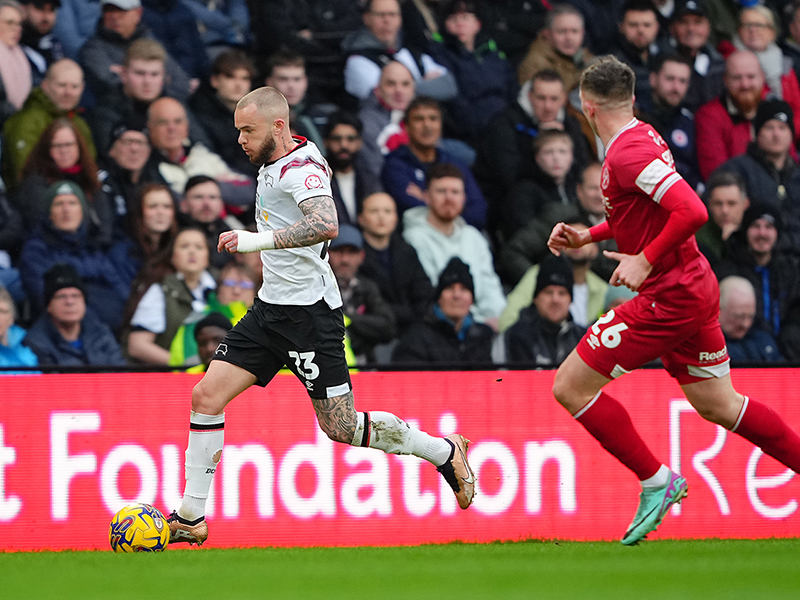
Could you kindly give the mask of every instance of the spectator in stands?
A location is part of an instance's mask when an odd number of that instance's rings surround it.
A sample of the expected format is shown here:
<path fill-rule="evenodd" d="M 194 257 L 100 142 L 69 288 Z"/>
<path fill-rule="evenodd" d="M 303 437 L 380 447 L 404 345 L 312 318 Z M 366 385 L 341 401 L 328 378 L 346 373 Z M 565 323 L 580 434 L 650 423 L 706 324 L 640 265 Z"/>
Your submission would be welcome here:
<path fill-rule="evenodd" d="M 252 40 L 252 34 L 250 30 L 250 14 L 247 0 L 226 0 L 222 2 L 215 0 L 180 0 L 180 3 L 191 11 L 201 33 L 201 38 L 210 59 L 233 48 L 244 48 L 249 47 Z"/>
<path fill-rule="evenodd" d="M 793 68 L 796 75 L 800 70 L 800 3 L 794 3 L 784 11 L 784 23 L 787 27 L 788 32 L 786 36 L 779 44 L 784 56 L 791 59 Z"/>
<path fill-rule="evenodd" d="M 290 122 L 298 134 L 309 139 L 321 149 L 323 141 L 321 132 L 325 130 L 328 118 L 338 107 L 331 103 L 315 103 L 310 97 L 309 82 L 305 66 L 305 60 L 301 54 L 285 51 L 276 53 L 267 60 L 267 68 L 266 85 L 273 87 L 282 93 L 287 100 L 291 111 Z"/>
<path fill-rule="evenodd" d="M 699 247 L 713 266 L 718 260 L 724 256 L 726 244 L 731 235 L 741 227 L 743 215 L 749 204 L 745 183 L 741 176 L 736 172 L 719 169 L 712 174 L 707 183 L 705 195 L 709 216 L 708 221 L 699 229 L 695 235 Z"/>
<path fill-rule="evenodd" d="M 597 56 L 611 52 L 617 43 L 619 36 L 618 20 L 624 0 L 569 0 L 569 4 L 575 6 L 582 14 L 586 31 L 585 36 L 585 45 L 591 52 Z"/>
<path fill-rule="evenodd" d="M 696 152 L 701 178 L 706 181 L 713 171 L 728 159 L 744 153 L 751 139 L 751 122 L 755 115 L 764 90 L 765 81 L 763 72 L 756 56 L 750 51 L 738 51 L 733 53 L 726 59 L 724 81 L 725 91 L 721 97 L 715 99 L 700 107 L 695 115 L 696 131 Z"/>
<path fill-rule="evenodd" d="M 95 35 L 101 15 L 101 4 L 95 0 L 60 0 L 60 6 L 53 30 L 54 34 L 62 43 L 67 57 L 78 60 L 79 52 L 89 38 Z"/>
<path fill-rule="evenodd" d="M 11 199 L 22 214 L 27 230 L 32 230 L 49 211 L 50 203 L 44 196 L 45 189 L 56 181 L 68 180 L 76 183 L 89 202 L 86 216 L 90 235 L 106 246 L 111 243 L 113 226 L 113 214 L 108 196 L 100 189 L 99 173 L 86 141 L 73 122 L 66 118 L 58 118 L 47 127 L 30 153 L 21 173 L 22 179 Z"/>
<path fill-rule="evenodd" d="M 135 211 L 140 200 L 140 186 L 152 183 L 165 184 L 164 180 L 158 171 L 154 162 L 150 161 L 151 151 L 148 139 L 142 123 L 124 121 L 119 123 L 112 129 L 110 137 L 110 148 L 106 157 L 101 157 L 99 165 L 100 169 L 101 187 L 109 199 L 114 213 L 114 238 L 118 239 L 131 233 L 130 216 Z"/>
<path fill-rule="evenodd" d="M 32 68 L 33 85 L 39 85 L 45 76 L 47 70 L 53 63 L 66 57 L 62 43 L 53 32 L 61 0 L 22 0 L 23 13 L 22 34 L 20 42 L 24 48 Z"/>
<path fill-rule="evenodd" d="M 98 243 L 90 234 L 86 216 L 89 212 L 86 198 L 79 186 L 71 181 L 58 181 L 43 191 L 42 200 L 48 207 L 46 215 L 24 244 L 20 258 L 19 267 L 28 300 L 34 315 L 38 315 L 47 304 L 44 281 L 46 271 L 55 264 L 62 263 L 73 265 L 77 270 L 89 292 L 87 302 L 97 316 L 114 331 L 119 327 L 125 300 L 129 291 L 119 274 L 115 271 L 106 253 L 98 248 Z"/>
<path fill-rule="evenodd" d="M 482 29 L 482 24 L 478 16 L 478 4 L 473 0 L 450 0 L 443 11 L 444 27 L 441 44 L 432 44 L 430 51 L 437 62 L 445 67 L 455 78 L 460 93 L 446 103 L 446 124 L 451 136 L 475 144 L 491 119 L 513 102 L 518 90 L 511 67 L 503 54 L 497 50 L 496 44 Z"/>
<path fill-rule="evenodd" d="M 637 97 L 638 118 L 652 125 L 667 143 L 675 161 L 675 168 L 690 185 L 696 190 L 701 183 L 695 150 L 694 134 L 695 130 L 694 116 L 684 103 L 690 83 L 692 65 L 688 58 L 670 53 L 661 53 L 651 62 L 653 71 L 649 74 L 651 91 L 650 97 L 641 100 Z"/>
<path fill-rule="evenodd" d="M 467 223 L 481 230 L 486 226 L 487 203 L 473 176 L 470 167 L 439 146 L 442 138 L 442 108 L 434 98 L 419 96 L 410 103 L 403 121 L 409 139 L 408 143 L 389 153 L 385 158 L 381 174 L 381 179 L 384 190 L 394 198 L 400 215 L 409 208 L 424 206 L 425 175 L 430 167 L 435 164 L 447 163 L 457 166 L 462 172 L 466 198 L 466 202 L 462 215 Z"/>
<path fill-rule="evenodd" d="M 500 51 L 504 53 L 514 69 L 517 68 L 531 44 L 543 27 L 547 13 L 551 10 L 551 3 L 547 0 L 531 0 L 519 1 L 494 0 L 487 2 L 482 2 L 481 7 L 484 29 L 491 38 L 495 40 Z"/>
<path fill-rule="evenodd" d="M 14 300 L 6 288 L 0 285 L 0 367 L 31 366 L 38 366 L 38 359 L 32 350 L 23 344 L 27 332 L 15 323 L 16 311 Z M 14 371 L 2 370 L 0 375 L 31 372 L 29 371 Z"/>
<path fill-rule="evenodd" d="M 222 217 L 224 208 L 220 186 L 213 178 L 202 175 L 196 175 L 188 180 L 180 203 L 180 212 L 179 219 L 183 225 L 192 225 L 204 231 L 210 254 L 210 263 L 213 268 L 218 269 L 233 260 L 233 255 L 226 252 L 222 253 L 216 250 L 220 234 L 231 229 L 243 229 L 243 225 L 232 216 Z"/>
<path fill-rule="evenodd" d="M 97 156 L 90 128 L 77 109 L 84 89 L 83 71 L 78 64 L 69 59 L 63 59 L 52 64 L 48 69 L 45 77 L 40 86 L 33 88 L 20 111 L 8 118 L 3 127 L 3 178 L 7 186 L 13 189 L 18 185 L 22 169 L 31 151 L 49 124 L 58 118 L 66 118 L 73 122 L 75 127 L 86 141 L 92 157 Z"/>
<path fill-rule="evenodd" d="M 572 174 L 573 168 L 573 143 L 571 138 L 564 130 L 551 129 L 541 131 L 533 141 L 534 163 L 524 178 L 515 184 L 504 201 L 502 211 L 502 231 L 504 240 L 510 239 L 514 233 L 539 217 L 548 206 L 553 204 L 568 205 L 577 205 L 575 178 Z"/>
<path fill-rule="evenodd" d="M 687 108 L 693 113 L 701 106 L 720 96 L 724 90 L 723 77 L 725 69 L 725 60 L 710 41 L 711 25 L 702 0 L 679 0 L 676 4 L 670 28 L 673 44 L 677 52 L 691 61 L 692 67 L 689 88 L 684 101 Z"/>
<path fill-rule="evenodd" d="M 112 332 L 106 324 L 96 318 L 87 307 L 92 289 L 87 290 L 76 268 L 68 264 L 55 264 L 44 275 L 44 298 L 46 310 L 32 325 L 24 342 L 36 354 L 40 365 L 77 366 L 99 365 L 108 366 L 120 366 L 125 364 L 118 344 Z"/>
<path fill-rule="evenodd" d="M 650 84 L 649 77 L 651 61 L 658 54 L 664 51 L 665 47 L 657 41 L 659 29 L 658 11 L 651 0 L 628 0 L 623 6 L 619 23 L 620 37 L 613 53 L 617 58 L 631 67 L 636 75 L 635 98 L 643 98 L 650 96 Z"/>
<path fill-rule="evenodd" d="M 102 13 L 94 36 L 87 40 L 80 50 L 79 61 L 86 75 L 89 88 L 98 99 L 115 90 L 120 82 L 120 75 L 126 51 L 131 43 L 143 37 L 153 38 L 152 32 L 141 22 L 142 8 L 140 0 L 101 0 Z M 187 100 L 193 85 L 188 75 L 172 56 L 168 56 L 166 62 L 166 79 L 165 94 L 183 101 Z"/>
<path fill-rule="evenodd" d="M 167 251 L 177 231 L 177 226 L 175 204 L 170 190 L 165 184 L 149 183 L 142 186 L 128 216 L 129 221 L 128 234 L 110 249 L 109 257 L 116 271 L 123 280 L 129 290 L 135 279 L 146 263 L 156 260 Z"/>
<path fill-rule="evenodd" d="M 197 22 L 192 11 L 179 0 L 140 0 L 143 6 L 142 21 L 167 50 L 190 77 L 197 82 L 208 74 L 210 60 L 202 40 Z"/>
<path fill-rule="evenodd" d="M 221 189 L 224 201 L 229 204 L 239 206 L 251 206 L 255 189 L 255 181 L 251 178 L 235 171 L 217 154 L 211 151 L 199 142 L 186 144 L 189 132 L 189 121 L 185 108 L 176 99 L 163 97 L 154 101 L 149 107 L 147 126 L 151 145 L 158 164 L 158 170 L 176 194 L 182 194 L 188 180 L 195 175 L 204 175 L 216 179 Z"/>
<path fill-rule="evenodd" d="M 127 353 L 133 360 L 151 364 L 169 364 L 171 343 L 181 325 L 192 312 L 203 312 L 206 305 L 206 293 L 216 287 L 216 282 L 208 271 L 208 248 L 204 232 L 194 227 L 187 227 L 178 232 L 168 252 L 169 262 L 174 272 L 162 277 L 163 271 L 158 271 L 151 266 L 142 278 L 139 288 L 134 291 L 129 303 L 135 307 L 130 323 L 130 332 L 127 339 Z M 142 287 L 146 291 L 139 296 Z"/>
<path fill-rule="evenodd" d="M 476 321 L 472 313 L 475 288 L 469 267 L 457 257 L 452 257 L 440 275 L 435 294 L 436 300 L 432 307 L 400 338 L 392 356 L 392 362 L 401 363 L 464 365 L 488 365 L 492 363 L 492 348 L 494 333 L 490 326 Z"/>
<path fill-rule="evenodd" d="M 602 165 L 596 161 L 586 166 L 579 175 L 575 191 L 578 201 L 578 205 L 553 203 L 545 206 L 539 218 L 531 221 L 503 244 L 497 265 L 502 277 L 511 285 L 515 285 L 534 266 L 550 254 L 547 245 L 547 238 L 557 222 L 584 222 L 592 226 L 605 220 L 605 209 L 601 183 Z M 605 250 L 617 251 L 614 240 L 605 240 L 598 243 L 598 255 L 592 262 L 591 269 L 604 280 L 609 280 L 618 262 L 601 254 Z"/>
<path fill-rule="evenodd" d="M 238 172 L 254 177 L 257 173 L 257 167 L 252 164 L 238 142 L 238 131 L 232 126 L 234 109 L 238 101 L 252 89 L 252 83 L 256 73 L 254 64 L 247 54 L 240 50 L 227 50 L 218 55 L 212 64 L 209 81 L 203 83 L 188 101 L 188 106 L 199 120 L 208 134 L 210 149 L 222 157 L 225 162 Z M 192 0 L 192 4 L 202 4 L 196 0 Z"/>
<path fill-rule="evenodd" d="M 718 263 L 714 269 L 719 281 L 730 275 L 737 275 L 747 278 L 753 285 L 756 291 L 758 318 L 762 320 L 767 329 L 776 339 L 780 338 L 782 320 L 786 318 L 790 307 L 795 303 L 799 289 L 800 277 L 796 260 L 780 251 L 777 246 L 782 231 L 780 214 L 774 206 L 761 204 L 754 201 L 745 212 L 741 227 L 729 240 L 726 258 Z"/>
<path fill-rule="evenodd" d="M 401 125 L 405 112 L 415 95 L 415 83 L 410 71 L 401 62 L 391 61 L 381 69 L 379 84 L 372 93 L 361 101 L 358 115 L 363 125 L 363 156 L 366 166 L 375 177 L 380 177 L 384 156 L 408 140 Z"/>
<path fill-rule="evenodd" d="M 572 270 L 573 282 L 573 291 L 570 312 L 575 323 L 584 328 L 592 324 L 604 311 L 606 293 L 609 286 L 606 280 L 600 277 L 591 270 L 591 266 L 598 254 L 598 244 L 592 243 L 577 249 L 566 249 L 564 253 Z M 522 310 L 530 305 L 533 299 L 540 270 L 540 264 L 535 264 L 527 270 L 507 297 L 507 304 L 499 320 L 499 328 L 501 332 L 506 330 L 518 320 Z M 588 229 L 587 223 L 579 220 L 572 220 L 566 222 L 578 230 Z"/>
<path fill-rule="evenodd" d="M 800 169 L 791 154 L 791 150 L 795 134 L 793 112 L 786 102 L 779 100 L 765 100 L 760 103 L 752 123 L 756 140 L 749 144 L 745 154 L 732 158 L 721 166 L 722 170 L 738 173 L 745 181 L 748 196 L 751 201 L 771 205 L 780 213 L 784 228 L 781 232 L 780 249 L 800 258 Z"/>
<path fill-rule="evenodd" d="M 756 299 L 754 287 L 746 278 L 733 275 L 720 280 L 720 307 L 719 320 L 731 361 L 766 362 L 783 362 L 777 342 L 769 332 L 763 328 L 756 318 Z"/>
<path fill-rule="evenodd" d="M 358 364 L 375 362 L 374 350 L 377 345 L 391 341 L 397 333 L 395 317 L 390 305 L 382 296 L 376 283 L 361 274 L 359 269 L 364 260 L 364 242 L 361 234 L 355 226 L 345 224 L 340 226 L 338 236 L 329 243 L 329 260 L 341 293 L 347 334 Z"/>
<path fill-rule="evenodd" d="M 380 181 L 364 165 L 364 161 L 360 160 L 363 142 L 362 137 L 362 123 L 355 114 L 342 111 L 333 114 L 329 119 L 324 139 L 324 148 L 325 156 L 332 171 L 331 184 L 333 198 L 337 209 L 339 224 L 356 224 L 364 198 L 380 190 Z"/>
<path fill-rule="evenodd" d="M 17 303 L 22 303 L 24 299 L 24 293 L 19 272 L 16 266 L 17 261 L 26 233 L 21 216 L 14 206 L 8 200 L 4 192 L 0 191 L 0 286 L 6 289 Z"/>
<path fill-rule="evenodd" d="M 613 286 L 609 285 L 605 297 L 605 307 L 602 313 L 606 313 L 614 309 L 637 295 L 637 293 L 624 286 Z"/>
<path fill-rule="evenodd" d="M 379 83 L 381 69 L 389 60 L 396 60 L 404 64 L 412 74 L 416 84 L 418 93 L 447 101 L 459 92 L 453 75 L 446 68 L 436 62 L 421 48 L 406 48 L 402 33 L 402 19 L 399 0 L 366 0 L 363 18 L 364 26 L 344 39 L 342 43 L 342 50 L 347 57 L 344 75 L 345 90 L 358 99 L 366 98 Z"/>
<path fill-rule="evenodd" d="M 549 256 L 541 264 L 534 291 L 532 304 L 522 311 L 518 320 L 504 333 L 506 362 L 531 364 L 539 368 L 550 368 L 560 365 L 581 339 L 585 329 L 574 322 L 570 314 L 570 306 L 573 295 L 573 280 L 572 269 L 566 260 L 561 257 Z"/>
<path fill-rule="evenodd" d="M 579 87 L 581 71 L 595 60 L 595 56 L 583 45 L 585 32 L 583 16 L 579 10 L 570 4 L 555 4 L 545 17 L 544 27 L 531 45 L 525 58 L 520 65 L 517 73 L 520 86 L 529 80 L 538 72 L 549 69 L 557 72 L 563 81 L 568 94 Z"/>
<path fill-rule="evenodd" d="M 766 84 L 772 91 L 779 92 L 782 88 L 781 80 L 787 67 L 791 68 L 791 60 L 785 61 L 782 51 L 776 42 L 777 36 L 777 20 L 773 12 L 767 7 L 760 4 L 756 4 L 752 6 L 741 8 L 737 32 L 732 41 L 733 47 L 739 50 L 747 50 L 753 52 L 758 58 L 765 76 Z"/>
<path fill-rule="evenodd" d="M 193 331 L 196 347 L 197 345 L 197 357 L 201 363 L 188 369 L 186 373 L 204 373 L 207 369 L 217 350 L 224 339 L 227 333 L 232 327 L 230 320 L 225 316 L 218 312 L 212 311 L 195 324 Z"/>
<path fill-rule="evenodd" d="M 532 142 L 539 132 L 546 129 L 561 129 L 567 132 L 573 140 L 573 155 L 576 165 L 583 166 L 588 162 L 590 154 L 587 140 L 583 134 L 580 122 L 567 112 L 567 94 L 562 80 L 556 71 L 548 70 L 535 74 L 531 80 L 522 87 L 516 102 L 493 120 L 483 141 L 478 150 L 478 158 L 474 166 L 475 174 L 489 203 L 490 211 L 498 211 L 512 186 L 524 177 L 535 161 Z"/>
<path fill-rule="evenodd" d="M 428 169 L 426 190 L 424 195 L 426 206 L 410 208 L 403 214 L 404 238 L 416 251 L 421 264 L 432 283 L 438 282 L 441 272 L 453 256 L 461 258 L 469 267 L 475 282 L 475 317 L 496 329 L 499 316 L 505 306 L 505 299 L 500 280 L 493 267 L 493 258 L 488 242 L 478 229 L 466 223 L 462 216 L 466 198 L 463 173 L 457 166 L 447 163 L 437 163 Z"/>
<path fill-rule="evenodd" d="M 0 0 L 0 126 L 4 123 L 8 118 L 22 107 L 33 86 L 32 70 L 28 59 L 20 43 L 22 28 L 23 12 L 21 4 L 15 0 Z"/>
<path fill-rule="evenodd" d="M 387 193 L 380 192 L 369 195 L 364 200 L 357 220 L 363 231 L 365 257 L 359 272 L 376 283 L 383 297 L 390 305 L 396 317 L 398 333 L 402 334 L 427 311 L 433 299 L 433 287 L 420 262 L 416 252 L 402 237 L 397 229 L 398 217 L 394 200 Z"/>

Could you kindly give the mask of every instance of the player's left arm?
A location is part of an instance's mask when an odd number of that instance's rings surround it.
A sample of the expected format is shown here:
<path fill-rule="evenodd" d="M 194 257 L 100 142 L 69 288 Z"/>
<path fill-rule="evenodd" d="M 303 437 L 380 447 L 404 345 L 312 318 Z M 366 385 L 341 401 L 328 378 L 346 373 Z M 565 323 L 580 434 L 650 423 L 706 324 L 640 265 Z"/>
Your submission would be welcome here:
<path fill-rule="evenodd" d="M 678 177 L 660 199 L 660 205 L 669 212 L 668 219 L 660 233 L 637 255 L 626 255 L 615 252 L 604 251 L 605 255 L 621 262 L 612 275 L 610 282 L 613 286 L 624 285 L 635 292 L 650 273 L 654 265 L 666 254 L 684 242 L 691 236 L 706 222 L 708 215 L 704 204 L 686 181 Z"/>
<path fill-rule="evenodd" d="M 309 246 L 335 238 L 338 234 L 338 217 L 332 196 L 321 195 L 308 198 L 302 201 L 298 205 L 304 216 L 293 224 L 283 229 L 255 233 L 242 230 L 234 230 L 222 233 L 219 239 L 218 248 L 220 252 L 224 250 L 233 253 L 241 253 L 284 248 L 293 248 Z"/>

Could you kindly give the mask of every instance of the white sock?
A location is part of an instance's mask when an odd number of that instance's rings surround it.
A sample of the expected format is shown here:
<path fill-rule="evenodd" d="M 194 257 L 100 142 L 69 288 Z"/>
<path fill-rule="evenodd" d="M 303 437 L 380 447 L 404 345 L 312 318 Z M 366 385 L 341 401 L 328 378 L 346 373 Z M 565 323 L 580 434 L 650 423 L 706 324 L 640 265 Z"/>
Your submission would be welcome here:
<path fill-rule="evenodd" d="M 374 411 L 367 413 L 357 413 L 358 422 L 351 445 L 375 448 L 391 454 L 411 454 L 427 460 L 436 466 L 440 466 L 449 460 L 453 451 L 453 446 L 443 438 L 433 437 L 422 431 L 411 426 L 390 412 Z M 364 425 L 367 421 L 366 432 Z"/>
<path fill-rule="evenodd" d="M 185 455 L 185 471 L 186 485 L 181 506 L 178 510 L 178 515 L 187 520 L 195 520 L 204 516 L 205 512 L 205 505 L 216 468 L 221 458 L 224 439 L 224 413 L 219 415 L 207 415 L 191 412 L 189 438 Z"/>
<path fill-rule="evenodd" d="M 662 464 L 654 476 L 640 482 L 643 489 L 648 489 L 662 487 L 668 483 L 670 476 L 670 469 L 666 466 Z"/>

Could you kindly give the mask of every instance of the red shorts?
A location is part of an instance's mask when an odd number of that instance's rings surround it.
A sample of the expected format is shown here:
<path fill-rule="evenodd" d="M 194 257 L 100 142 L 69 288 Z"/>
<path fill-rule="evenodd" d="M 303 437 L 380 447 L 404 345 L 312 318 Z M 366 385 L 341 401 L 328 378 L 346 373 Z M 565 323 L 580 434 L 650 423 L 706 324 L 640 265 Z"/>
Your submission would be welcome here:
<path fill-rule="evenodd" d="M 661 303 L 650 294 L 641 294 L 602 316 L 588 329 L 576 348 L 579 355 L 589 366 L 606 377 L 614 378 L 640 367 L 660 357 L 667 371 L 682 385 L 729 374 L 729 362 L 725 340 L 718 321 L 719 309 L 718 287 L 715 297 L 707 297 L 699 303 L 697 296 L 670 297 L 671 302 Z"/>

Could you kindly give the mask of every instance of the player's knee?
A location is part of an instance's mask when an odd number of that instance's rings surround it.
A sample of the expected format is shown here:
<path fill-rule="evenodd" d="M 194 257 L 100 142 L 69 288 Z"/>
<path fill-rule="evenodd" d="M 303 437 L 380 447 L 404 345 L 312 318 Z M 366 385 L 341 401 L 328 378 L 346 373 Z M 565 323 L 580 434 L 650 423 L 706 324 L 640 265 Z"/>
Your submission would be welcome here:
<path fill-rule="evenodd" d="M 572 398 L 571 387 L 569 382 L 561 370 L 557 370 L 552 389 L 553 395 L 557 402 L 566 408 L 571 402 Z"/>
<path fill-rule="evenodd" d="M 192 392 L 192 411 L 202 414 L 211 415 L 217 414 L 220 412 L 215 405 L 213 396 L 209 392 L 208 387 L 202 380 L 196 384 Z"/>
<path fill-rule="evenodd" d="M 333 427 L 328 423 L 319 422 L 319 426 L 329 439 L 335 442 L 349 444 L 352 442 L 354 434 L 354 428 L 347 427 L 346 424 L 339 424 L 335 427 Z"/>

